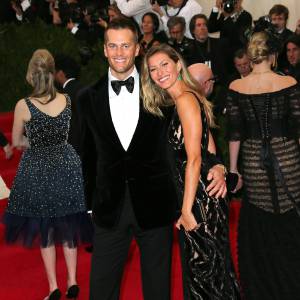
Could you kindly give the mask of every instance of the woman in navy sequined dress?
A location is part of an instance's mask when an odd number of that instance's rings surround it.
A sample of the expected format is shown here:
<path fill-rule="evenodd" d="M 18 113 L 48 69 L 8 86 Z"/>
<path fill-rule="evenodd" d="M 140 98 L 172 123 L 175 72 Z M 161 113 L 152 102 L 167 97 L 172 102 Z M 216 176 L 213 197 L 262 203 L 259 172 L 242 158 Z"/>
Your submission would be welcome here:
<path fill-rule="evenodd" d="M 192 80 L 180 56 L 170 47 L 166 45 L 151 48 L 146 54 L 143 65 L 142 82 L 144 105 L 145 109 L 154 114 L 164 117 L 161 110 L 162 106 L 170 106 L 175 104 L 175 109 L 170 123 L 168 141 L 172 149 L 175 180 L 181 200 L 181 213 L 176 225 L 181 230 L 184 237 L 184 250 L 181 254 L 185 259 L 183 266 L 183 276 L 186 280 L 185 285 L 185 299 L 192 300 L 232 300 L 239 299 L 239 290 L 232 266 L 228 237 L 228 208 L 225 196 L 226 192 L 225 184 L 214 197 L 207 182 L 208 176 L 205 166 L 207 162 L 207 158 L 215 153 L 215 149 L 212 137 L 209 132 L 209 124 L 214 123 L 210 104 L 201 94 Z"/>
<path fill-rule="evenodd" d="M 81 166 L 81 162 L 73 147 L 66 142 L 71 114 L 71 103 L 69 97 L 56 92 L 54 85 L 54 74 L 55 68 L 53 56 L 46 50 L 36 50 L 29 63 L 26 79 L 33 88 L 33 92 L 28 98 L 22 99 L 16 104 L 13 128 L 13 145 L 18 148 L 25 148 L 23 153 L 12 188 L 4 218 L 4 222 L 6 226 L 5 237 L 8 243 L 20 242 L 25 246 L 29 247 L 38 242 L 48 278 L 50 294 L 45 299 L 58 299 L 62 296 L 57 284 L 55 266 L 55 244 L 62 243 L 68 271 L 67 287 L 69 296 L 79 291 L 76 280 L 77 247 L 79 241 L 89 242 L 91 234 L 91 222 L 85 208 Z"/>

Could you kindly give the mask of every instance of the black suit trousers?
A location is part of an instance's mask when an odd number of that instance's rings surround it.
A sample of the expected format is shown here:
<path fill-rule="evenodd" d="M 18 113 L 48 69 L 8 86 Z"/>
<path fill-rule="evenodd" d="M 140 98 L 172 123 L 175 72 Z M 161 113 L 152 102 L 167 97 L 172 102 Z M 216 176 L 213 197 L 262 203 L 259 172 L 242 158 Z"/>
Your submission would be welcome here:
<path fill-rule="evenodd" d="M 95 230 L 90 280 L 90 300 L 119 300 L 120 287 L 123 271 L 132 239 L 135 238 L 140 250 L 141 271 L 144 300 L 170 300 L 170 283 L 171 267 L 172 245 L 172 225 L 148 230 L 142 230 L 138 225 L 132 208 L 130 196 L 127 187 L 122 211 L 118 225 L 112 229 L 101 228 L 95 224 Z"/>

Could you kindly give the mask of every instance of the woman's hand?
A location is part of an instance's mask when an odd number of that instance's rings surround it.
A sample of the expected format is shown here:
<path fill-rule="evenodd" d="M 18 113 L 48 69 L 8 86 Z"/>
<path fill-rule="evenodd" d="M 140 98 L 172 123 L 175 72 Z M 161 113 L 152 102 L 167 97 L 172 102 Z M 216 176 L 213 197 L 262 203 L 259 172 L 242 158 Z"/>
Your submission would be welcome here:
<path fill-rule="evenodd" d="M 194 216 L 192 212 L 184 213 L 182 211 L 182 213 L 176 224 L 176 226 L 180 231 L 180 226 L 182 225 L 186 231 L 192 231 L 198 228 L 199 226 L 196 221 Z"/>

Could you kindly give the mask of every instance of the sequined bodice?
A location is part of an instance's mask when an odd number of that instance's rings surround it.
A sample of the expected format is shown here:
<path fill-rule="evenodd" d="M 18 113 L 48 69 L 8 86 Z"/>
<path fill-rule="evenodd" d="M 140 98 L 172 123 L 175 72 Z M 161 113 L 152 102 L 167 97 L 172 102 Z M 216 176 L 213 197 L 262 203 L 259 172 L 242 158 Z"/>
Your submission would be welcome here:
<path fill-rule="evenodd" d="M 66 143 L 68 136 L 69 126 L 71 115 L 71 105 L 70 100 L 68 96 L 66 96 L 67 100 L 66 106 L 61 113 L 53 117 L 45 113 L 40 110 L 28 99 L 25 100 L 27 104 L 31 114 L 31 118 L 25 125 L 25 129 L 26 133 L 31 149 L 36 148 L 47 147 L 61 144 Z"/>

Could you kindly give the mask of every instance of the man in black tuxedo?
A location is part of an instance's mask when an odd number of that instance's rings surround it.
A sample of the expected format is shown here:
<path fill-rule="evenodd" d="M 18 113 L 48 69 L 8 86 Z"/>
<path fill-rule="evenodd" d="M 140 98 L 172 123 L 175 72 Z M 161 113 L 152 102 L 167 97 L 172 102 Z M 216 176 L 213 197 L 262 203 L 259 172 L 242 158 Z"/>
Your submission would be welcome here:
<path fill-rule="evenodd" d="M 207 24 L 208 22 L 206 15 L 202 14 L 198 14 L 192 17 L 189 27 L 191 35 L 194 37 L 194 42 L 195 48 L 194 63 L 204 63 L 208 65 L 212 70 L 213 74 L 218 78 L 219 82 L 225 84 L 229 73 L 230 65 L 230 57 L 229 46 L 226 39 L 215 38 L 209 37 Z"/>
<path fill-rule="evenodd" d="M 141 255 L 141 268 L 144 300 L 170 300 L 170 280 L 172 237 L 172 225 L 175 219 L 177 205 L 176 194 L 168 158 L 167 130 L 169 117 L 173 108 L 164 108 L 165 118 L 159 118 L 145 111 L 140 96 L 140 80 L 134 62 L 139 50 L 137 31 L 135 25 L 129 19 L 112 19 L 105 32 L 104 52 L 110 67 L 107 75 L 93 85 L 81 92 L 78 99 L 82 141 L 80 150 L 87 189 L 87 195 L 92 195 L 92 208 L 95 231 L 90 282 L 90 300 L 119 300 L 120 285 L 124 266 L 132 238 L 136 239 Z M 92 171 L 96 168 L 96 184 L 91 184 L 89 175 Z M 216 171 L 212 176 L 214 181 L 222 182 Z M 96 149 L 97 157 L 92 157 L 91 150 Z M 212 194 L 221 186 L 216 184 Z"/>
<path fill-rule="evenodd" d="M 83 87 L 78 79 L 80 74 L 80 67 L 74 59 L 68 55 L 64 54 L 57 54 L 55 57 L 55 68 L 56 66 L 55 80 L 59 86 L 63 93 L 68 94 L 71 100 L 72 104 L 71 103 L 72 111 L 72 115 L 70 123 L 70 127 L 68 141 L 74 148 L 79 153 L 80 136 L 79 123 L 77 111 L 77 105 L 76 101 L 78 93 Z"/>

